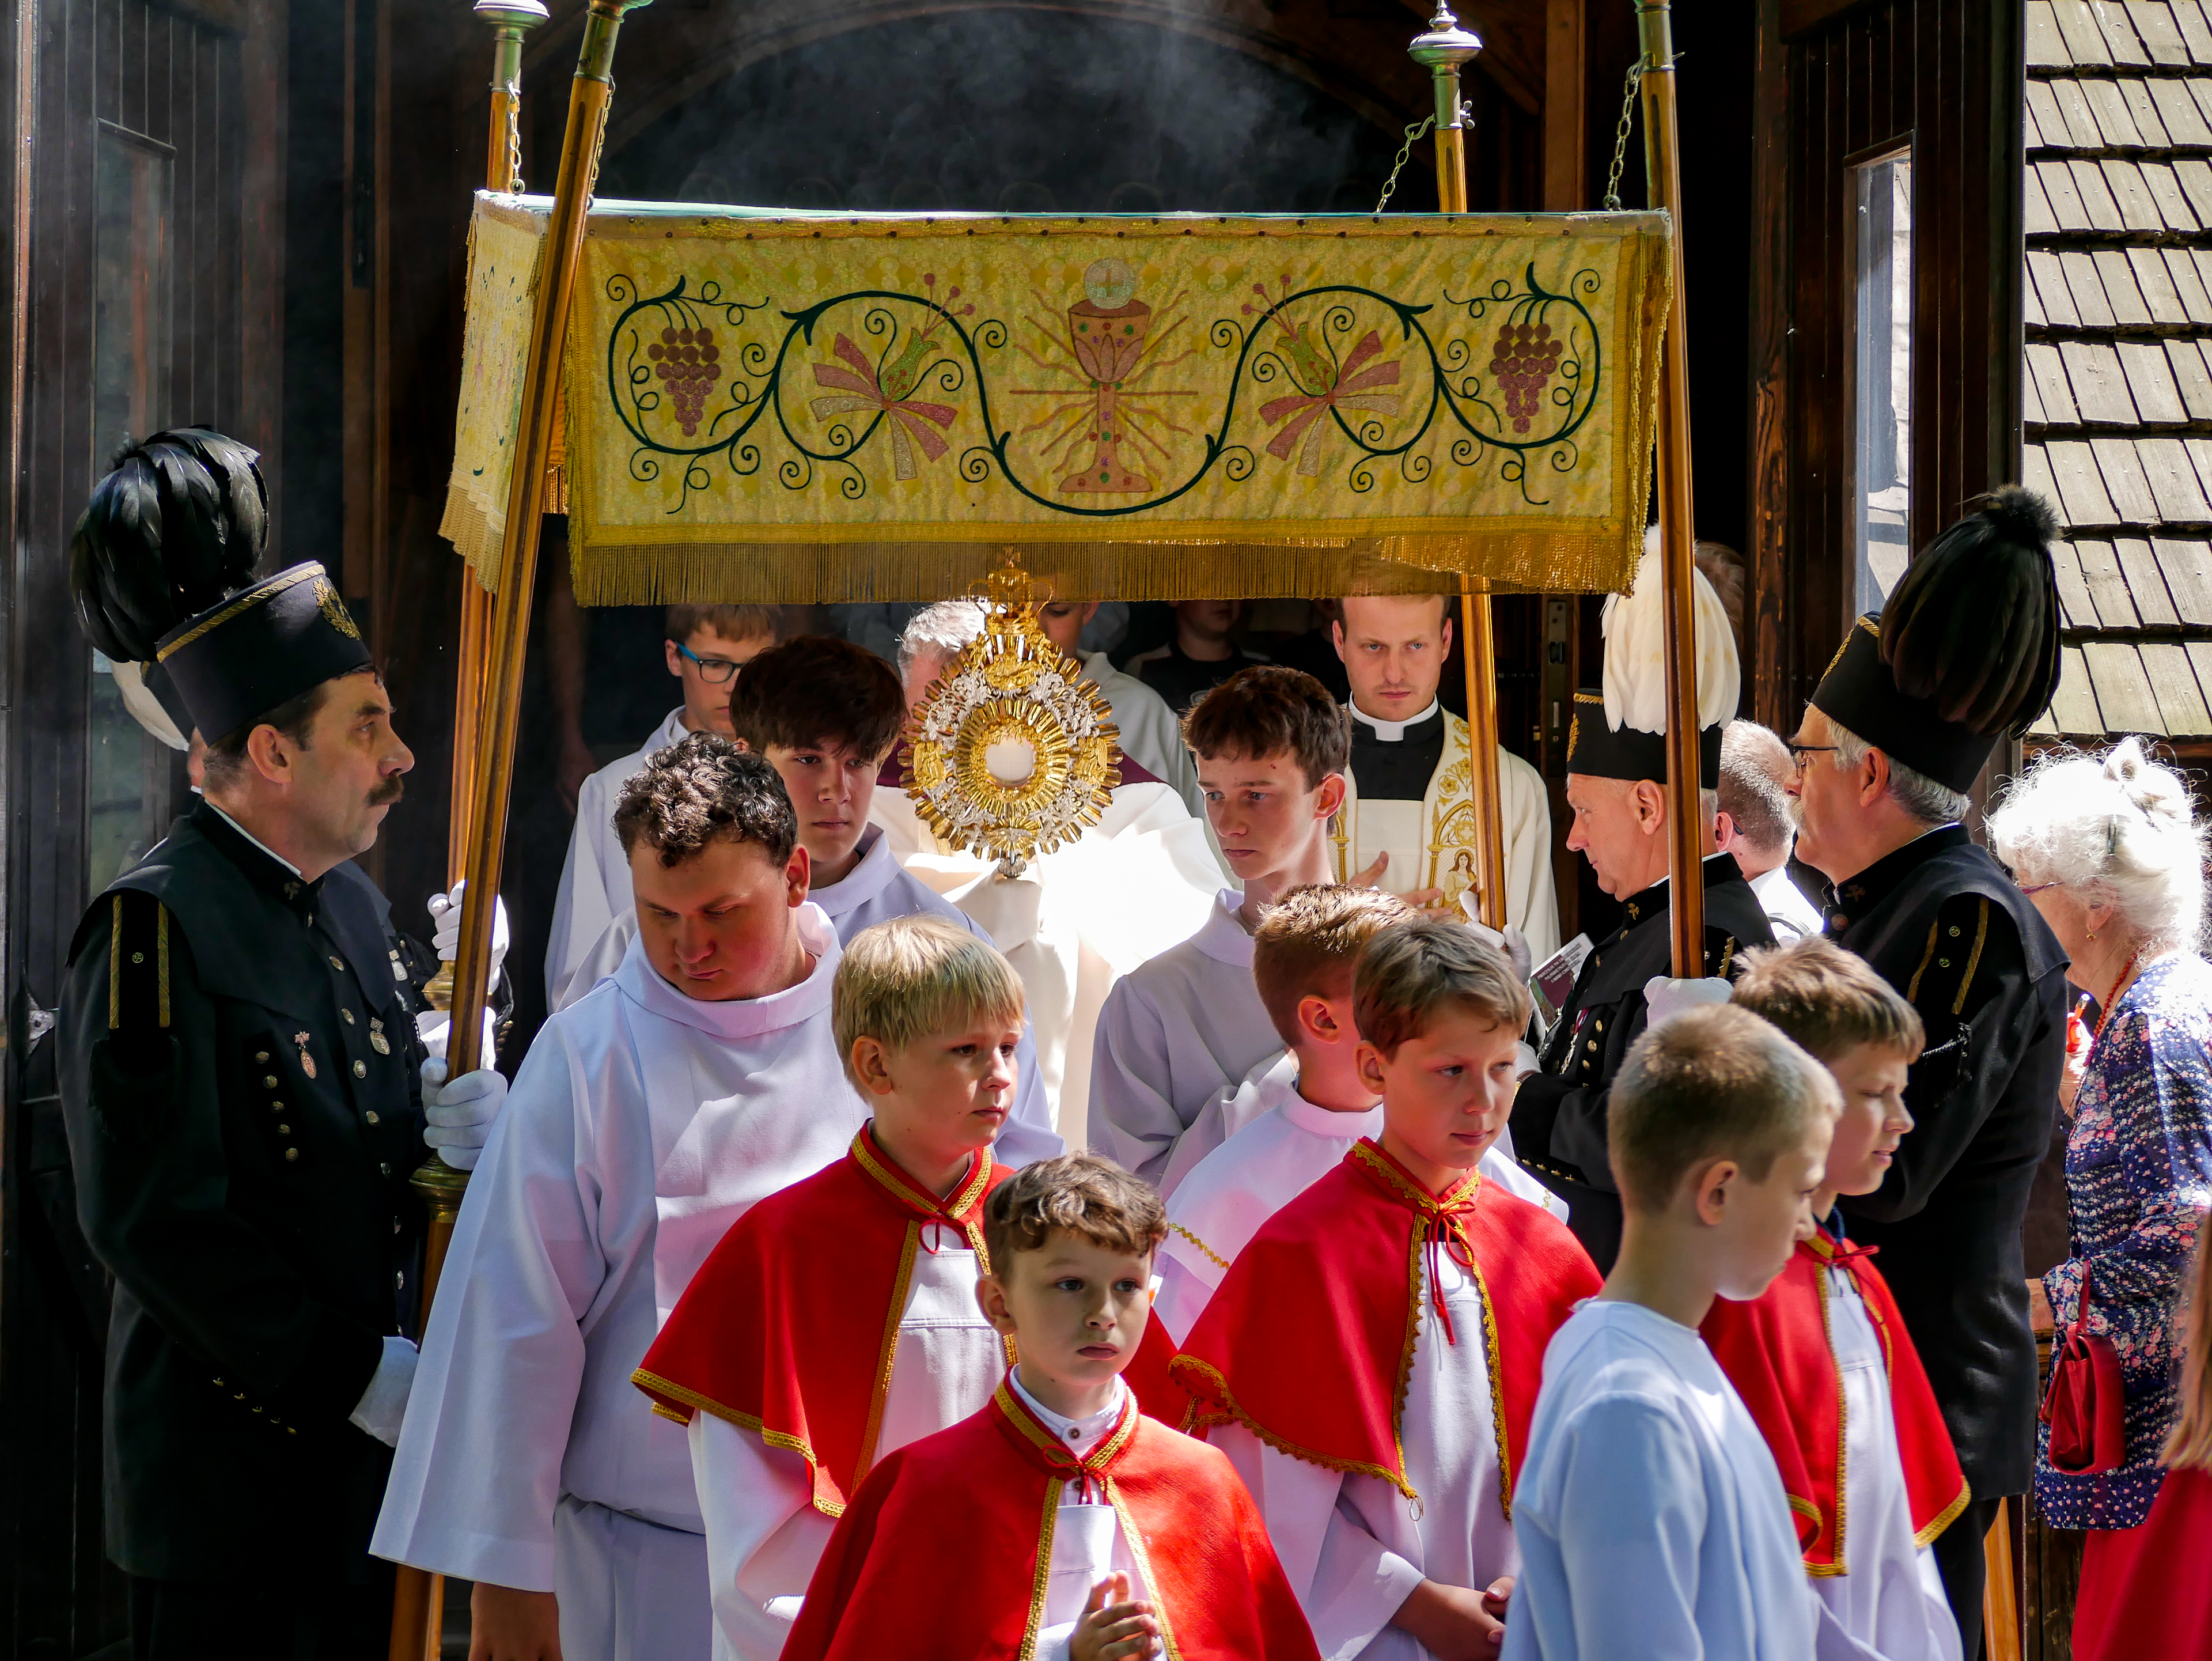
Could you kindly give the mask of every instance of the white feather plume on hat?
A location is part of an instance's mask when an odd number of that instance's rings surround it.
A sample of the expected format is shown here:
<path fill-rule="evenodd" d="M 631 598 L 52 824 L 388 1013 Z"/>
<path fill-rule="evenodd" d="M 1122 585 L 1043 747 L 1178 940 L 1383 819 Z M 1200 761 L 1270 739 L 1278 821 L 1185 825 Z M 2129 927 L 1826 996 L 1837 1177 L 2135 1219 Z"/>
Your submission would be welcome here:
<path fill-rule="evenodd" d="M 1608 596 L 1602 612 L 1604 649 L 1601 686 L 1607 725 L 1663 734 L 1668 727 L 1664 657 L 1665 599 L 1658 526 L 1647 526 L 1644 551 L 1630 594 Z M 1740 666 L 1733 632 L 1723 603 L 1705 575 L 1692 569 L 1693 611 L 1698 717 L 1701 728 L 1728 721 L 1736 714 L 1740 691 Z"/>

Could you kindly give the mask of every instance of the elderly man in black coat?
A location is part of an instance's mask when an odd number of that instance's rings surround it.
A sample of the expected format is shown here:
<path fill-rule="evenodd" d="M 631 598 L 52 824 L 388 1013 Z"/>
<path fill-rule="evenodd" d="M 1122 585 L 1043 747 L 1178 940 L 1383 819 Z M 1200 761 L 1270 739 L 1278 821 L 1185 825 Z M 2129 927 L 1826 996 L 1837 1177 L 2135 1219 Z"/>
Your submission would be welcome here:
<path fill-rule="evenodd" d="M 2057 644 L 2048 509 L 2027 492 L 2008 489 L 1924 550 L 1881 615 L 1860 618 L 1814 695 L 1792 745 L 1798 856 L 1828 879 L 1827 936 L 1865 958 L 1916 1007 L 1927 1038 L 1905 1092 L 1915 1124 L 1877 1192 L 1842 1202 L 1853 1238 L 1873 1246 L 1935 1389 L 1974 1500 L 1934 1545 L 1969 1661 L 1980 1651 L 1984 1581 L 1983 1541 L 2002 1498 L 2025 1494 L 2032 1475 L 2038 1366 L 2021 1251 L 2021 1227 L 2037 1167 L 2050 1143 L 2065 1050 L 2065 958 L 2055 937 L 2000 864 L 1964 829 L 1970 788 L 2002 732 L 2035 719 L 2055 684 Z"/>

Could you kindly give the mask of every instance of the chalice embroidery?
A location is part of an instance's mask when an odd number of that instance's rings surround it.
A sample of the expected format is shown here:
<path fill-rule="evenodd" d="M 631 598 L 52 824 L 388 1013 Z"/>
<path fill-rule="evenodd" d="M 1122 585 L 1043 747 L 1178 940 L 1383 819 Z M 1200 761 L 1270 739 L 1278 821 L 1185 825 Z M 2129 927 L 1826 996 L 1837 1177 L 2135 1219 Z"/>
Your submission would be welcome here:
<path fill-rule="evenodd" d="M 1056 399 L 1054 406 L 1018 432 L 1019 438 L 1045 432 L 1037 445 L 1048 465 L 1064 470 L 1057 485 L 1060 493 L 1147 494 L 1158 488 L 1155 479 L 1141 470 L 1147 456 L 1172 467 L 1169 434 L 1195 435 L 1174 420 L 1158 401 L 1200 396 L 1197 390 L 1156 386 L 1153 377 L 1195 355 L 1196 347 L 1163 357 L 1161 350 L 1188 317 L 1175 311 L 1188 290 L 1180 290 L 1158 311 L 1135 296 L 1139 277 L 1127 260 L 1108 257 L 1091 263 L 1085 271 L 1085 298 L 1064 310 L 1064 325 L 1047 320 L 1054 308 L 1043 295 L 1032 291 L 1044 313 L 1027 319 L 1041 337 L 1043 353 L 1017 339 L 1017 349 L 1036 366 L 1057 380 L 1054 386 L 1012 389 L 1015 397 Z"/>

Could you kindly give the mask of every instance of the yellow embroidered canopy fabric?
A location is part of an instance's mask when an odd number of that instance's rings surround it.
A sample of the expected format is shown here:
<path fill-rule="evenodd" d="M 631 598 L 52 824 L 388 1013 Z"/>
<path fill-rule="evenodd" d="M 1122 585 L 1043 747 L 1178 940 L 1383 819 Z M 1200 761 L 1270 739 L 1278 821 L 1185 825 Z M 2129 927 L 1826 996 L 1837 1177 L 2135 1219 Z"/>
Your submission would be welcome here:
<path fill-rule="evenodd" d="M 584 604 L 933 599 L 969 591 L 1016 545 L 1039 586 L 1065 598 L 1155 598 L 1422 591 L 1463 573 L 1492 591 L 1624 589 L 1633 575 L 1646 516 L 1662 329 L 1673 270 L 1667 220 L 1659 215 L 1086 218 L 802 215 L 605 202 L 592 210 L 563 366 L 569 538 L 577 596 Z M 545 198 L 479 195 L 472 233 L 463 388 L 445 530 L 489 584 L 495 577 Z"/>

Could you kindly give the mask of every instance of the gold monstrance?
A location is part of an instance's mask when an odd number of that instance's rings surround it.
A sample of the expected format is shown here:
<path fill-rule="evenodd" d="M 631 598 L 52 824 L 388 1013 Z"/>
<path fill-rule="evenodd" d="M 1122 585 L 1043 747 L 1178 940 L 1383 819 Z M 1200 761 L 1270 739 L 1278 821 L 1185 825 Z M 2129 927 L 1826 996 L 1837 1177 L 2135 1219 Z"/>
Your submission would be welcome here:
<path fill-rule="evenodd" d="M 908 794 L 920 815 L 941 840 L 984 857 L 995 857 L 1000 879 L 1018 877 L 1031 859 L 1052 851 L 1099 821 L 1120 779 L 1118 731 L 1097 689 L 1042 631 L 1018 552 L 987 579 L 984 630 L 944 672 L 913 714 L 904 757 Z"/>

